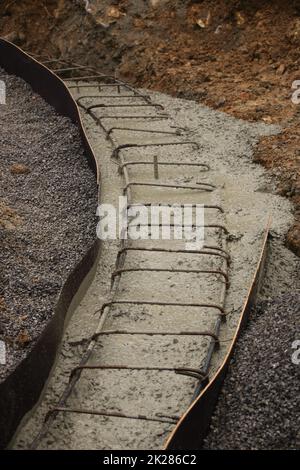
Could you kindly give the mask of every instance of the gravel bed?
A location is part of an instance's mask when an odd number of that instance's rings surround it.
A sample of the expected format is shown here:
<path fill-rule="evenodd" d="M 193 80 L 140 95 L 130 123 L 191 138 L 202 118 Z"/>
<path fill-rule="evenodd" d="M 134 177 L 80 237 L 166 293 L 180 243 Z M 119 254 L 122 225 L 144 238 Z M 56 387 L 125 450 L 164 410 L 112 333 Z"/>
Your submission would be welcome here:
<path fill-rule="evenodd" d="M 212 421 L 210 432 L 205 441 L 204 449 L 239 449 L 243 450 L 278 449 L 294 449 L 299 448 L 300 442 L 300 407 L 299 392 L 300 364 L 296 364 L 297 353 L 292 361 L 292 355 L 297 351 L 292 347 L 293 342 L 300 339 L 300 295 L 290 293 L 263 303 L 253 312 L 249 326 L 243 334 L 239 341 L 220 395 Z"/>
<path fill-rule="evenodd" d="M 77 127 L 72 124 L 70 120 L 59 115 L 21 79 L 7 74 L 0 68 L 0 79 L 5 82 L 7 91 L 7 104 L 0 106 L 0 264 L 0 340 L 5 341 L 7 364 L 0 367 L 0 379 L 4 379 L 11 370 L 26 356 L 52 316 L 61 289 L 69 274 L 95 239 L 97 192 L 96 179 L 86 160 Z"/>

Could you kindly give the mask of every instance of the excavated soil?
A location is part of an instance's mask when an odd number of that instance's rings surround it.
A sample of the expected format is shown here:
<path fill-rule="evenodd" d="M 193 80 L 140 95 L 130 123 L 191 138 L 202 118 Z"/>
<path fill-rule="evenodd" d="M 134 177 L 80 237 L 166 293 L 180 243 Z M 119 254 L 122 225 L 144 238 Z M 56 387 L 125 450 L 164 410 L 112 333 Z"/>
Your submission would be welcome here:
<path fill-rule="evenodd" d="M 61 289 L 71 271 L 81 259 L 96 238 L 96 224 L 97 188 L 95 176 L 89 167 L 81 145 L 81 140 L 77 128 L 66 118 L 61 117 L 47 104 L 22 80 L 6 73 L 0 69 L 0 79 L 6 83 L 7 100 L 5 105 L 0 105 L 0 250 L 0 338 L 6 345 L 6 365 L 1 365 L 0 374 L 2 380 L 28 353 L 53 314 Z"/>
<path fill-rule="evenodd" d="M 300 218 L 299 210 L 300 172 L 298 143 L 300 130 L 298 125 L 299 105 L 293 104 L 291 100 L 293 81 L 299 79 L 300 11 L 299 2 L 286 0 L 266 1 L 255 0 L 251 2 L 234 0 L 211 1 L 151 0 L 144 2 L 132 0 L 111 1 L 87 0 L 52 0 L 42 4 L 29 0 L 18 2 L 4 0 L 0 8 L 0 27 L 2 35 L 28 50 L 45 56 L 58 57 L 97 66 L 101 70 L 118 75 L 134 84 L 200 102 L 246 120 L 281 124 L 284 130 L 281 134 L 260 139 L 253 159 L 263 164 L 278 177 L 278 193 L 292 199 L 295 205 L 296 220 L 287 235 L 287 244 L 295 253 L 300 254 Z"/>

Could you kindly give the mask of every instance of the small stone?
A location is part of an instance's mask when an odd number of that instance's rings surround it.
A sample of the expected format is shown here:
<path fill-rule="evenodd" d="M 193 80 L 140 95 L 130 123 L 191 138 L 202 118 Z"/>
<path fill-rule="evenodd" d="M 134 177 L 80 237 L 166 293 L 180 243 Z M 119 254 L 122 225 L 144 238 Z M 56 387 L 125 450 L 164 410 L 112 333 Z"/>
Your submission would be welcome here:
<path fill-rule="evenodd" d="M 26 174 L 30 173 L 30 171 L 29 167 L 23 164 L 18 163 L 14 163 L 10 168 L 10 172 L 15 175 L 22 174 Z"/>
<path fill-rule="evenodd" d="M 31 341 L 31 339 L 27 331 L 25 330 L 21 332 L 17 335 L 16 342 L 20 347 L 26 347 Z"/>
<path fill-rule="evenodd" d="M 281 64 L 277 69 L 276 73 L 277 75 L 281 75 L 284 74 L 285 70 L 286 70 L 286 66 L 283 64 Z"/>

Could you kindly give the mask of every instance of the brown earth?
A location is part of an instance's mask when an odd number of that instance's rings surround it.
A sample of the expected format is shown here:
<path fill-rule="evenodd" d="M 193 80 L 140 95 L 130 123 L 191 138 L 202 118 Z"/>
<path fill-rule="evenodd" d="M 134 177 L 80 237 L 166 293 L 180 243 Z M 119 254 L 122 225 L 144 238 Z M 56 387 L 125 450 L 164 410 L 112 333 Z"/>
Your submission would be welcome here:
<path fill-rule="evenodd" d="M 25 49 L 46 56 L 61 58 L 97 66 L 103 71 L 113 73 L 134 84 L 203 103 L 240 118 L 252 121 L 262 120 L 268 123 L 280 123 L 285 129 L 280 135 L 263 138 L 257 148 L 255 160 L 263 164 L 279 177 L 278 191 L 292 200 L 295 205 L 296 224 L 288 231 L 287 244 L 300 256 L 300 153 L 298 146 L 300 131 L 298 124 L 300 106 L 291 102 L 293 80 L 300 79 L 300 2 L 283 0 L 264 1 L 260 0 L 245 1 L 241 0 L 165 1 L 156 0 L 140 2 L 136 0 L 106 1 L 55 0 L 43 1 L 24 0 L 20 2 L 5 0 L 0 5 L 0 34 L 15 42 Z"/>
<path fill-rule="evenodd" d="M 19 216 L 15 210 L 8 206 L 0 199 L 0 228 L 7 230 L 14 230 L 22 221 L 21 217 Z M 0 300 L 0 304 L 1 306 L 1 302 Z"/>

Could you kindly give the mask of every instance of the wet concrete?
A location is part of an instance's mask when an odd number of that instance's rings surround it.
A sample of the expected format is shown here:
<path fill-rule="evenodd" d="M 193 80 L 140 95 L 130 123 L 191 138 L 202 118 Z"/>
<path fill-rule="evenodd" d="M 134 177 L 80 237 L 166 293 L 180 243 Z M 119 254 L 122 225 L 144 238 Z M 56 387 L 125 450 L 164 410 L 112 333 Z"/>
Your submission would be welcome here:
<path fill-rule="evenodd" d="M 214 184 L 217 188 L 211 192 L 134 187 L 131 198 L 135 202 L 169 202 L 220 205 L 224 208 L 224 214 L 212 209 L 205 212 L 205 223 L 225 224 L 229 232 L 228 237 L 214 228 L 205 231 L 205 244 L 226 246 L 232 260 L 229 271 L 230 286 L 225 296 L 225 309 L 228 316 L 220 331 L 221 347 L 214 355 L 210 375 L 218 368 L 227 349 L 229 339 L 233 336 L 238 318 L 256 267 L 268 217 L 272 216 L 271 230 L 272 240 L 266 281 L 261 292 L 264 297 L 272 297 L 279 287 L 284 290 L 297 283 L 296 266 L 297 260 L 283 245 L 284 235 L 293 219 L 288 201 L 272 193 L 274 184 L 262 168 L 252 163 L 253 148 L 260 136 L 278 132 L 278 128 L 240 121 L 192 102 L 152 93 L 152 100 L 164 105 L 171 118 L 167 120 L 147 121 L 147 129 L 174 131 L 173 125 L 184 129 L 184 135 L 172 137 L 176 141 L 195 141 L 200 144 L 200 150 L 188 145 L 124 150 L 122 154 L 125 160 L 152 159 L 156 155 L 160 161 L 179 161 L 208 163 L 212 169 L 208 172 L 198 172 L 189 168 L 159 169 L 160 181 L 193 184 L 204 182 Z M 114 410 L 133 414 L 178 416 L 184 412 L 191 400 L 196 383 L 195 379 L 170 372 L 113 370 L 105 371 L 84 371 L 67 405 L 76 407 Z M 114 268 L 119 241 L 103 242 L 96 278 L 69 323 L 56 369 L 49 383 L 44 399 L 19 434 L 15 444 L 16 448 L 27 448 L 36 434 L 49 407 L 55 405 L 68 379 L 68 372 L 78 364 L 88 338 L 98 323 L 97 311 L 110 295 L 110 276 Z M 38 447 L 53 449 L 149 449 L 161 448 L 173 425 L 120 418 L 112 418 L 61 412 Z M 99 340 L 89 363 L 113 364 L 199 367 L 208 350 L 209 339 L 203 336 L 193 337 L 111 335 Z M 220 303 L 225 283 L 216 275 L 140 272 L 122 274 L 115 297 L 153 300 Z M 176 307 L 118 305 L 110 309 L 104 329 L 155 330 L 159 331 L 206 330 L 214 325 L 217 315 L 214 310 Z M 101 202 L 108 202 L 117 206 L 124 184 L 115 161 L 111 159 L 112 146 L 91 118 L 84 116 L 86 131 L 97 154 L 102 171 Z M 160 254 L 141 252 L 128 254 L 125 267 L 218 268 L 224 263 L 215 256 Z M 115 145 L 124 143 L 169 142 L 170 136 L 159 137 L 127 131 L 114 131 Z M 130 170 L 130 177 L 138 181 L 153 181 L 153 167 L 137 166 Z M 105 127 L 122 126 L 134 129 L 145 128 L 145 120 L 121 120 L 105 120 Z M 134 243 L 149 246 L 171 246 L 171 241 L 140 241 Z M 129 108 L 131 114 L 153 115 L 156 111 Z M 95 94 L 95 89 L 84 88 L 84 94 Z M 120 103 L 131 103 L 135 98 L 123 98 Z M 178 247 L 183 242 L 175 241 L 172 247 Z M 124 109 L 112 113 L 125 115 Z"/>

